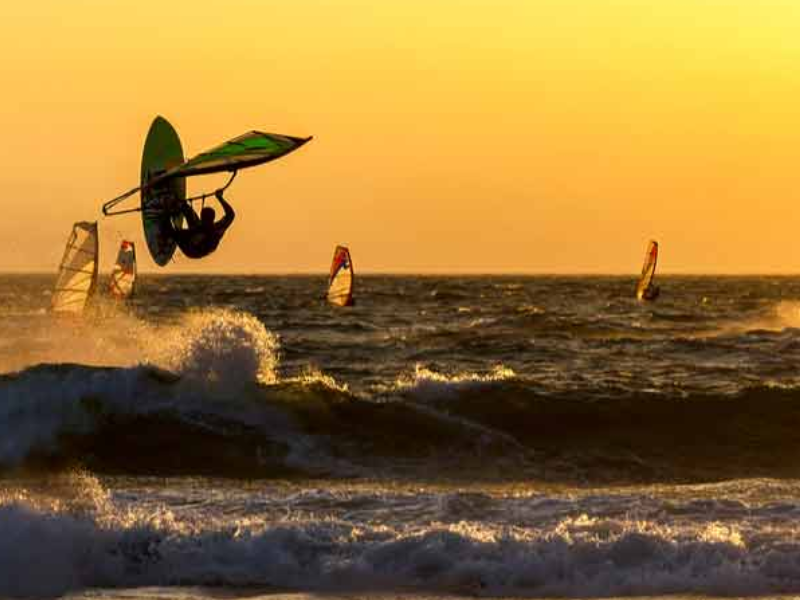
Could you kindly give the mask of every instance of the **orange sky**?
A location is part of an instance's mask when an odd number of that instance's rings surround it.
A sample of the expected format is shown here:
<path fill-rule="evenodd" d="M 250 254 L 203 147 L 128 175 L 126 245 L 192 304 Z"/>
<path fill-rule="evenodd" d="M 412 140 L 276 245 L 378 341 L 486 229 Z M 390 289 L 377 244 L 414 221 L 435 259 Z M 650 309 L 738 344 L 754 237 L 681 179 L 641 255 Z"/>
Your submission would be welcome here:
<path fill-rule="evenodd" d="M 181 258 L 161 271 L 303 272 L 326 271 L 335 243 L 349 243 L 358 270 L 404 272 L 637 272 L 649 237 L 662 241 L 661 268 L 673 272 L 800 272 L 800 193 L 800 1 L 786 0 L 224 0 L 40 0 L 4 5 L 0 33 L 3 91 L 0 95 L 0 178 L 4 216 L 0 223 L 0 270 L 55 271 L 72 221 L 100 218 L 101 203 L 136 184 L 144 135 L 154 115 L 163 113 L 177 128 L 189 155 L 253 128 L 316 138 L 287 159 L 241 173 L 228 194 L 239 215 L 216 254 L 199 262 Z M 137 215 L 102 220 L 102 270 L 108 271 L 121 235 L 137 241 L 143 270 L 157 270 L 146 254 Z"/>

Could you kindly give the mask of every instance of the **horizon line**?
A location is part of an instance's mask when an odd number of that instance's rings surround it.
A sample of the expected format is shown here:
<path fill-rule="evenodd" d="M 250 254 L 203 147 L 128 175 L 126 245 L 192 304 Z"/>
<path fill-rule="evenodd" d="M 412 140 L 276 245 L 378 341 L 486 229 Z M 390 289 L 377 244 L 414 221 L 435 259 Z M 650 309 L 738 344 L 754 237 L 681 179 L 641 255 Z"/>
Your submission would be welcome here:
<path fill-rule="evenodd" d="M 639 277 L 639 272 L 607 272 L 575 271 L 571 272 L 545 271 L 426 271 L 399 270 L 395 271 L 376 271 L 366 270 L 356 272 L 356 276 L 416 276 L 447 277 L 470 276 L 567 277 Z M 329 271 L 244 271 L 182 271 L 150 270 L 138 270 L 138 275 L 171 276 L 294 276 L 329 276 Z M 740 272 L 718 271 L 678 271 L 659 272 L 657 277 L 694 276 L 742 277 L 764 276 L 787 277 L 800 277 L 800 272 L 772 271 L 744 271 Z M 21 276 L 30 275 L 41 276 L 50 275 L 54 277 L 58 274 L 57 270 L 0 270 L 0 276 Z M 106 272 L 99 275 L 106 276 Z"/>

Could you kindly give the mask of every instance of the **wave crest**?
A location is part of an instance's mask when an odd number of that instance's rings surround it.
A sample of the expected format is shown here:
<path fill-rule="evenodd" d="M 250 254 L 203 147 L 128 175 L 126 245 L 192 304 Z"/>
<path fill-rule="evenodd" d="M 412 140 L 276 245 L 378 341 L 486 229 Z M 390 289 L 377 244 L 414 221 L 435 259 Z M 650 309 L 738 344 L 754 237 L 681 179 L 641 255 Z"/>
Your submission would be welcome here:
<path fill-rule="evenodd" d="M 178 373 L 227 387 L 238 386 L 243 382 L 274 383 L 276 379 L 279 346 L 277 336 L 271 332 L 255 317 L 247 313 L 221 309 L 191 312 L 183 317 L 180 324 L 158 333 L 159 337 L 167 341 L 158 345 L 154 363 Z"/>
<path fill-rule="evenodd" d="M 516 379 L 517 375 L 513 370 L 502 365 L 497 365 L 488 373 L 463 372 L 449 375 L 437 372 L 420 364 L 416 364 L 413 374 L 399 377 L 392 385 L 378 390 L 385 393 L 390 392 L 398 393 L 404 396 L 413 396 L 424 400 L 433 399 L 456 398 L 461 391 L 489 387 L 496 384 Z"/>

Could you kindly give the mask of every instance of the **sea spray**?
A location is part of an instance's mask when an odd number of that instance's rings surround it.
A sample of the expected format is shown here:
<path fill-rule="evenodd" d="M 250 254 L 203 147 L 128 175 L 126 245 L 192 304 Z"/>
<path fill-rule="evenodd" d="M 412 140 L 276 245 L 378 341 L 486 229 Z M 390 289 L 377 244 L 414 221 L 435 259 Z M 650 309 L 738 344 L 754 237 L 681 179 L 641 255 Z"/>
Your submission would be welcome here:
<path fill-rule="evenodd" d="M 150 353 L 151 359 L 157 365 L 191 378 L 198 378 L 222 387 L 238 386 L 247 382 L 275 383 L 279 347 L 277 337 L 252 315 L 223 309 L 190 312 L 184 315 L 177 326 L 159 328 L 155 333 L 161 340 Z"/>

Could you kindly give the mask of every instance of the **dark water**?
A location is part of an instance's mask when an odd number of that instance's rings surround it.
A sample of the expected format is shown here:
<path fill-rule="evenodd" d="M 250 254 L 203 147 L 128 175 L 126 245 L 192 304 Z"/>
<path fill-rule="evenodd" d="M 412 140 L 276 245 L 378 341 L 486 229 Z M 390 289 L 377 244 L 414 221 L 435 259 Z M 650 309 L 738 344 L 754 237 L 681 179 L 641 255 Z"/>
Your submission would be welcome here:
<path fill-rule="evenodd" d="M 659 302 L 641 305 L 632 298 L 634 279 L 620 277 L 359 277 L 356 307 L 336 310 L 321 303 L 324 277 L 141 277 L 138 296 L 127 310 L 103 303 L 85 320 L 54 318 L 46 312 L 51 277 L 2 276 L 0 285 L 0 455 L 0 594 L 51 593 L 111 587 L 172 586 L 272 587 L 287 591 L 448 592 L 527 596 L 691 593 L 738 594 L 800 591 L 800 547 L 795 526 L 800 465 L 800 278 L 664 277 Z"/>

